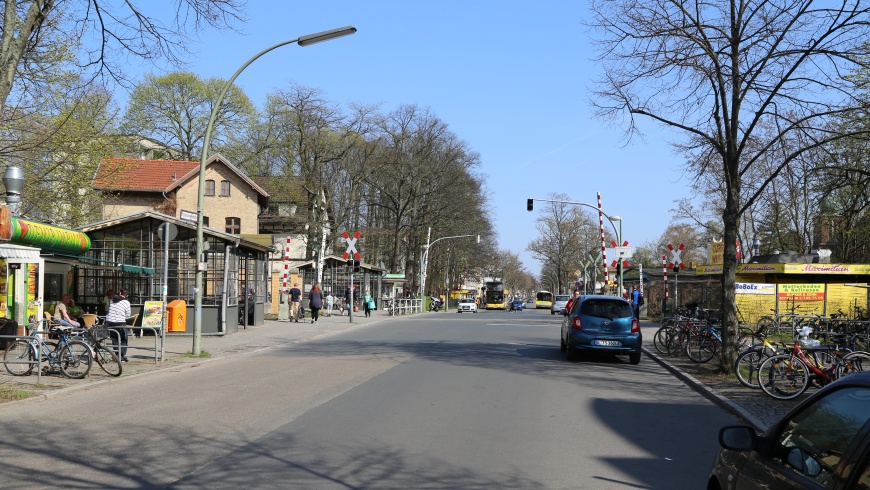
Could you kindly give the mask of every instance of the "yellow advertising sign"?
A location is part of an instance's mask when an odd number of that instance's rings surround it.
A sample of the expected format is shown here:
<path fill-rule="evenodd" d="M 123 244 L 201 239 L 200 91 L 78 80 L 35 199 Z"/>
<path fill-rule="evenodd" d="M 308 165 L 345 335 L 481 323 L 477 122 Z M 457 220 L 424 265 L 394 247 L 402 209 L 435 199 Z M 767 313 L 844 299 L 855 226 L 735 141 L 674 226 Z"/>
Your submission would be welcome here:
<path fill-rule="evenodd" d="M 788 263 L 790 264 L 777 263 L 759 264 L 752 263 L 748 264 L 737 264 L 736 274 L 769 274 L 773 273 L 802 275 L 807 274 L 844 275 L 870 275 L 870 264 L 822 264 L 818 263 L 810 264 L 804 264 Z M 724 266 L 716 264 L 710 265 L 698 266 L 696 270 L 696 275 L 703 275 L 722 274 Z"/>
<path fill-rule="evenodd" d="M 723 256 L 724 257 L 725 242 L 713 242 L 708 245 L 708 264 L 724 264 Z M 739 259 L 741 255 L 740 242 L 736 240 L 736 257 Z"/>
<path fill-rule="evenodd" d="M 800 274 L 870 274 L 870 264 L 826 264 L 814 263 L 812 264 L 785 264 L 785 273 Z"/>
<path fill-rule="evenodd" d="M 142 327 L 161 328 L 163 323 L 164 306 L 162 301 L 147 301 L 144 303 Z"/>

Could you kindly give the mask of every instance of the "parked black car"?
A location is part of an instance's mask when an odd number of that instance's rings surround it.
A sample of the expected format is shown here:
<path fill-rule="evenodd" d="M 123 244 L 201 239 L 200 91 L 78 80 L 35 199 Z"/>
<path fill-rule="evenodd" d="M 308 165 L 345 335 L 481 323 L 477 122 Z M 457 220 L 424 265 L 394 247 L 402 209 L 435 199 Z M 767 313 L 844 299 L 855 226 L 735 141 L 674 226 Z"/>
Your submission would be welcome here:
<path fill-rule="evenodd" d="M 726 426 L 719 431 L 719 442 L 723 449 L 716 458 L 707 489 L 870 489 L 870 373 L 859 373 L 840 379 L 808 398 L 761 436 L 750 426 Z"/>

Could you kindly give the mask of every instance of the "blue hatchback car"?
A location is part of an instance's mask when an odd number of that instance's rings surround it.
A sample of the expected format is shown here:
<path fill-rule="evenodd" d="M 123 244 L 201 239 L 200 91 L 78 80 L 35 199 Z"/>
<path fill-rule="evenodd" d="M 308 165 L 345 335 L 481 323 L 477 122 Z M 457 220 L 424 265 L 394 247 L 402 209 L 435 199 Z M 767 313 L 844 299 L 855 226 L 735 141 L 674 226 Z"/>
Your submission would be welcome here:
<path fill-rule="evenodd" d="M 523 303 L 521 299 L 513 299 L 511 303 L 509 309 L 509 311 L 523 311 Z"/>
<path fill-rule="evenodd" d="M 560 347 L 570 361 L 585 352 L 596 352 L 620 355 L 628 355 L 631 364 L 639 364 L 641 356 L 642 338 L 639 323 L 634 317 L 630 303 L 622 298 L 614 296 L 588 295 L 579 297 L 573 304 L 572 309 L 562 321 Z"/>

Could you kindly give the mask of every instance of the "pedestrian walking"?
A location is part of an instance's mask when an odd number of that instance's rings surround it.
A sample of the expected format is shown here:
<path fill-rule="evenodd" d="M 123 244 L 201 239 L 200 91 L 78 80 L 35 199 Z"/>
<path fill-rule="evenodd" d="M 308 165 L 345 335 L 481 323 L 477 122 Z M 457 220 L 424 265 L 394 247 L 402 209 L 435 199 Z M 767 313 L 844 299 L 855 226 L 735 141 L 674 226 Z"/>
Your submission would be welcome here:
<path fill-rule="evenodd" d="M 639 301 L 640 293 L 637 285 L 635 285 L 632 292 L 631 297 L 631 304 L 633 312 L 634 319 L 639 320 L 639 308 L 640 306 Z"/>
<path fill-rule="evenodd" d="M 294 283 L 293 288 L 290 289 L 290 319 L 298 323 L 298 313 L 301 300 L 302 291 L 298 287 L 298 283 Z"/>
<path fill-rule="evenodd" d="M 364 295 L 364 310 L 366 318 L 371 316 L 371 311 L 374 307 L 374 302 L 372 296 L 367 289 Z"/>
<path fill-rule="evenodd" d="M 331 313 L 334 305 L 334 298 L 331 292 L 327 294 L 326 299 L 326 310 L 325 316 L 330 317 L 331 317 Z"/>
<path fill-rule="evenodd" d="M 309 293 L 309 307 L 311 311 L 311 324 L 317 323 L 319 316 L 319 312 L 324 303 L 324 297 L 318 283 L 314 283 Z"/>
<path fill-rule="evenodd" d="M 126 326 L 127 319 L 132 317 L 130 303 L 128 299 L 129 293 L 127 289 L 119 289 L 117 293 L 113 296 L 106 318 L 106 326 L 118 333 L 118 336 L 112 335 L 112 340 L 116 353 L 118 348 L 118 343 L 120 340 L 121 350 L 121 357 L 124 362 L 128 361 L 126 356 L 128 341 L 128 332 Z"/>

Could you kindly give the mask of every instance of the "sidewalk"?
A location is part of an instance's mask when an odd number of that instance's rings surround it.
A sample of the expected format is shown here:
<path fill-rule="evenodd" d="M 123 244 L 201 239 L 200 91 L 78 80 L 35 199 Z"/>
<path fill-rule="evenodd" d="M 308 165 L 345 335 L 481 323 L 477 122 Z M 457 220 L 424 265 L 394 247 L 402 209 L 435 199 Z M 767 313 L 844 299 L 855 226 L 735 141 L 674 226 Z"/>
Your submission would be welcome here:
<path fill-rule="evenodd" d="M 29 376 L 11 376 L 0 366 L 0 388 L 26 391 L 33 394 L 30 399 L 57 395 L 107 382 L 120 382 L 157 371 L 195 366 L 215 360 L 283 345 L 289 345 L 376 323 L 393 318 L 402 318 L 408 315 L 392 317 L 385 312 L 377 310 L 367 319 L 362 311 L 354 315 L 352 324 L 347 316 L 321 317 L 317 324 L 267 320 L 263 325 L 241 329 L 236 333 L 223 336 L 201 336 L 200 350 L 209 354 L 208 358 L 194 358 L 188 355 L 192 349 L 192 337 L 188 335 L 167 335 L 164 361 L 154 362 L 154 338 L 150 336 L 131 338 L 128 353 L 129 362 L 123 363 L 123 374 L 117 378 L 108 377 L 96 364 L 92 366 L 89 376 L 82 380 L 69 379 L 60 374 L 43 375 L 38 385 L 36 373 Z M 684 357 L 676 358 L 659 355 L 653 345 L 653 336 L 658 327 L 657 323 L 643 322 L 644 351 L 650 360 L 660 364 L 689 386 L 760 430 L 767 427 L 786 413 L 808 394 L 790 401 L 775 400 L 759 390 L 752 390 L 741 385 L 735 378 L 715 373 L 713 365 L 697 364 Z M 553 335 L 558 338 L 556 323 Z M 0 402 L 9 401 L 0 395 Z"/>
<path fill-rule="evenodd" d="M 699 364 L 692 361 L 685 356 L 677 357 L 664 356 L 658 353 L 653 344 L 653 336 L 659 327 L 658 323 L 644 322 L 641 327 L 644 338 L 644 351 L 648 357 L 664 367 L 689 386 L 759 430 L 764 430 L 777 421 L 805 398 L 816 390 L 811 389 L 796 399 L 790 400 L 777 400 L 767 395 L 760 389 L 751 389 L 744 386 L 732 375 L 726 375 L 715 372 L 717 368 L 713 363 Z"/>
<path fill-rule="evenodd" d="M 92 365 L 89 375 L 83 379 L 69 379 L 59 373 L 40 376 L 40 383 L 35 372 L 28 376 L 12 376 L 0 365 L 0 388 L 27 391 L 34 395 L 30 399 L 42 396 L 54 396 L 73 390 L 87 388 L 100 383 L 123 381 L 157 371 L 196 365 L 249 352 L 302 342 L 339 332 L 375 323 L 391 317 L 385 312 L 375 311 L 367 319 L 362 311 L 354 314 L 352 324 L 347 316 L 321 317 L 315 325 L 308 319 L 298 323 L 286 321 L 268 320 L 261 326 L 242 328 L 236 333 L 221 336 L 205 335 L 201 337 L 200 350 L 211 356 L 196 358 L 189 355 L 192 350 L 193 339 L 191 335 L 167 335 L 164 348 L 165 356 L 162 361 L 155 363 L 154 350 L 154 336 L 130 337 L 127 355 L 129 362 L 124 363 L 121 377 L 113 378 L 102 371 L 98 365 Z M 1 392 L 0 402 L 8 401 Z"/>

